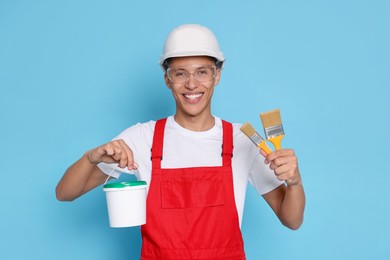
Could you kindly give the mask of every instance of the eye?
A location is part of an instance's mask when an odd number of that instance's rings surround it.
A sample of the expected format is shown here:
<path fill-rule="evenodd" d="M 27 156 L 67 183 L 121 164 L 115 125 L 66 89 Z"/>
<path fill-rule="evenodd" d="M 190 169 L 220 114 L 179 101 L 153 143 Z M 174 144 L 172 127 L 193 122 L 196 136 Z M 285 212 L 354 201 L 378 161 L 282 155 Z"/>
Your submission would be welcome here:
<path fill-rule="evenodd" d="M 177 78 L 183 78 L 187 77 L 187 73 L 183 70 L 176 70 L 175 72 L 174 70 L 173 76 Z"/>
<path fill-rule="evenodd" d="M 201 77 L 202 77 L 206 76 L 210 74 L 210 70 L 208 69 L 200 69 L 198 70 L 197 70 L 196 74 Z"/>

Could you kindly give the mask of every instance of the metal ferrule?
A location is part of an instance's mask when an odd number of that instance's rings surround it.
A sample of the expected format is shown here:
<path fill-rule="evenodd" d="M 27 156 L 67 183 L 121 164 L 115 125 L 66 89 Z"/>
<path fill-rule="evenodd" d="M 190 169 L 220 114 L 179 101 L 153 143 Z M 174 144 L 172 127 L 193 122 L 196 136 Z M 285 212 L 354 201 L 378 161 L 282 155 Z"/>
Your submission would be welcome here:
<path fill-rule="evenodd" d="M 251 141 L 257 146 L 264 140 L 256 131 L 255 134 L 253 134 L 250 138 Z"/>
<path fill-rule="evenodd" d="M 284 133 L 283 127 L 282 125 L 279 125 L 270 127 L 264 129 L 265 131 L 266 136 L 267 138 L 271 138 L 276 136 L 283 135 Z"/>

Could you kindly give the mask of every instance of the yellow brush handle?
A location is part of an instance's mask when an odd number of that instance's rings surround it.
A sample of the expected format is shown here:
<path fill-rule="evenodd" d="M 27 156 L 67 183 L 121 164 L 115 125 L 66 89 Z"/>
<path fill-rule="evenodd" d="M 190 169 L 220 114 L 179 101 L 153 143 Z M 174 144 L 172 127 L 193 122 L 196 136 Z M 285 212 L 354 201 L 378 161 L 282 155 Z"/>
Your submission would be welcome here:
<path fill-rule="evenodd" d="M 277 150 L 281 149 L 281 145 L 282 137 L 283 139 L 284 135 L 278 135 L 280 136 L 276 136 L 268 139 L 274 146 L 276 150 Z"/>
<path fill-rule="evenodd" d="M 272 151 L 268 146 L 265 141 L 263 141 L 257 146 L 260 148 L 265 151 L 267 155 L 271 153 Z"/>

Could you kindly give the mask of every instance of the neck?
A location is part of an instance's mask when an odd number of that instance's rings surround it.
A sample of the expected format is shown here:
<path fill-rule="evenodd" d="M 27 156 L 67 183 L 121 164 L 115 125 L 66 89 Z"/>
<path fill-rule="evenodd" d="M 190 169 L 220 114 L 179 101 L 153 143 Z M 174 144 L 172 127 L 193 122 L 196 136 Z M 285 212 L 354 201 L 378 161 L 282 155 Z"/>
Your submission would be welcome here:
<path fill-rule="evenodd" d="M 182 127 L 192 131 L 198 131 L 196 132 L 206 131 L 210 129 L 215 125 L 215 121 L 214 117 L 210 114 L 208 114 L 200 116 L 185 116 L 181 115 L 177 112 L 174 116 L 175 121 Z"/>

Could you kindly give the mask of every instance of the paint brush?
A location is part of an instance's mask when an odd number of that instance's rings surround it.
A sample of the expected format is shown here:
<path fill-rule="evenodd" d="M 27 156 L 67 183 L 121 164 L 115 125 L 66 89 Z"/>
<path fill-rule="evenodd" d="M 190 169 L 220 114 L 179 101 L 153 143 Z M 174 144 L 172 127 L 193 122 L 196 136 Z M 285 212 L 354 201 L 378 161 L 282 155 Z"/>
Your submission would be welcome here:
<path fill-rule="evenodd" d="M 270 154 L 272 151 L 268 146 L 265 141 L 261 136 L 253 127 L 249 122 L 246 122 L 246 123 L 242 125 L 240 129 L 256 146 L 263 150 L 268 154 Z"/>
<path fill-rule="evenodd" d="M 266 112 L 260 114 L 260 116 L 264 129 L 267 140 L 269 140 L 274 146 L 276 150 L 282 149 L 281 148 L 281 143 L 282 139 L 284 136 L 284 132 L 281 120 L 280 112 L 279 108 L 274 110 Z"/>

